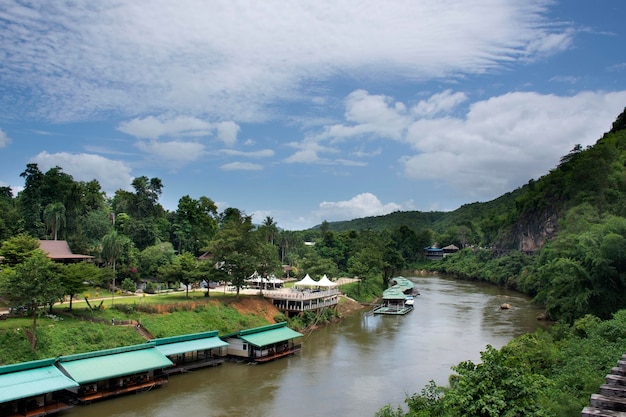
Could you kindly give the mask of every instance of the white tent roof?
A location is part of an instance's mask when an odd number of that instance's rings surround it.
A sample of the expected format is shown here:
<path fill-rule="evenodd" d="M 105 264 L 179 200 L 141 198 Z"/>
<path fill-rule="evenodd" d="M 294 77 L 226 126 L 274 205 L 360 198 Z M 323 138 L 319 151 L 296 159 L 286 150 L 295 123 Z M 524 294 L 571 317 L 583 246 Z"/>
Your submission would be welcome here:
<path fill-rule="evenodd" d="M 311 278 L 307 273 L 304 278 L 298 282 L 294 283 L 294 287 L 304 287 L 319 286 L 319 283 Z"/>
<path fill-rule="evenodd" d="M 319 280 L 318 285 L 321 286 L 328 287 L 332 287 L 337 286 L 337 284 L 329 280 L 327 276 L 324 273 L 324 276 Z"/>

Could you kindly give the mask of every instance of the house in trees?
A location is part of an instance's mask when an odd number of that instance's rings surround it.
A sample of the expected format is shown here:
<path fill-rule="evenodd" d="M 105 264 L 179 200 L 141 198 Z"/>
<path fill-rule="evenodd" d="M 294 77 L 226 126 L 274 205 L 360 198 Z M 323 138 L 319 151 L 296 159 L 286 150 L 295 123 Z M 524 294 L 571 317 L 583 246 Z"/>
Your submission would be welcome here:
<path fill-rule="evenodd" d="M 72 263 L 93 260 L 93 256 L 77 254 L 72 253 L 68 244 L 67 241 L 59 240 L 40 240 L 39 243 L 41 249 L 46 253 L 47 257 L 54 261 L 64 263 Z"/>
<path fill-rule="evenodd" d="M 444 255 L 444 249 L 432 246 L 431 246 L 424 248 L 424 255 L 426 259 L 431 260 L 439 260 L 443 259 Z"/>
<path fill-rule="evenodd" d="M 459 249 L 456 245 L 452 244 L 449 245 L 442 248 L 445 255 L 443 256 L 450 254 L 455 253 L 459 251 Z"/>

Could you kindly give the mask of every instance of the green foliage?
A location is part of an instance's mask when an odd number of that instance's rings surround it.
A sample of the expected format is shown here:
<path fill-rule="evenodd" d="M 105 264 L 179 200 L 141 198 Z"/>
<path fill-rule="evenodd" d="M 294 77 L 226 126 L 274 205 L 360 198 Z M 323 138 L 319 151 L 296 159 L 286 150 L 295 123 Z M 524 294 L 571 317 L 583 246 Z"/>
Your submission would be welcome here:
<path fill-rule="evenodd" d="M 18 234 L 20 235 L 13 236 L 2 243 L 0 247 L 0 256 L 4 256 L 3 264 L 12 267 L 17 265 L 23 262 L 34 254 L 35 251 L 39 251 L 39 241 L 26 234 Z"/>
<path fill-rule="evenodd" d="M 423 389 L 421 393 L 408 396 L 405 401 L 410 411 L 404 413 L 400 408 L 394 409 L 389 405 L 379 411 L 379 416 L 411 417 L 420 416 L 518 416 L 522 415 L 564 417 L 579 415 L 583 407 L 589 404 L 590 394 L 597 392 L 605 377 L 623 354 L 623 347 L 626 343 L 626 310 L 620 310 L 609 320 L 602 321 L 590 315 L 578 320 L 572 325 L 561 324 L 553 326 L 547 331 L 541 330 L 514 339 L 499 351 L 489 346 L 481 355 L 481 364 L 465 361 L 453 367 L 455 373 L 450 378 L 449 387 L 438 387 L 432 382 Z"/>
<path fill-rule="evenodd" d="M 128 278 L 126 278 L 122 281 L 121 286 L 122 290 L 129 292 L 134 292 L 136 291 L 136 287 L 135 283 L 132 279 Z"/>

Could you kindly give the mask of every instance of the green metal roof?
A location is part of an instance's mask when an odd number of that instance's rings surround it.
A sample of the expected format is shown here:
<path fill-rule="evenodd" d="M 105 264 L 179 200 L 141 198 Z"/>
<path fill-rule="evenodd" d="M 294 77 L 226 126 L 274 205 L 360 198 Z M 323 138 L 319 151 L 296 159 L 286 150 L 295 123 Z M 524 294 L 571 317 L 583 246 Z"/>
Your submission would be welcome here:
<path fill-rule="evenodd" d="M 155 343 L 150 342 L 143 345 L 137 345 L 125 348 L 120 348 L 61 357 L 58 364 L 63 368 L 70 377 L 80 384 L 102 380 L 110 378 L 165 368 L 174 365 L 171 361 L 155 348 Z"/>
<path fill-rule="evenodd" d="M 406 294 L 399 288 L 394 286 L 394 287 L 389 288 L 383 292 L 383 294 L 382 298 L 388 300 L 403 300 L 406 298 Z"/>
<path fill-rule="evenodd" d="M 61 390 L 73 387 L 77 387 L 78 383 L 65 376 L 59 369 L 54 366 L 54 359 L 43 360 L 4 366 L 0 368 L 0 403 L 6 402 Z"/>
<path fill-rule="evenodd" d="M 286 322 L 265 326 L 253 329 L 244 330 L 239 333 L 239 337 L 254 346 L 261 347 L 303 336 L 303 334 L 297 332 L 287 327 L 286 326 Z"/>
<path fill-rule="evenodd" d="M 414 288 L 414 283 L 405 277 L 399 276 L 391 279 L 390 282 L 396 282 L 394 283 L 396 284 L 391 287 L 398 287 L 403 291 L 410 290 Z"/>
<path fill-rule="evenodd" d="M 195 351 L 206 350 L 228 346 L 228 344 L 217 337 L 218 331 L 211 331 L 213 332 L 208 332 L 157 339 L 153 341 L 156 345 L 156 349 L 164 355 L 172 355 Z"/>

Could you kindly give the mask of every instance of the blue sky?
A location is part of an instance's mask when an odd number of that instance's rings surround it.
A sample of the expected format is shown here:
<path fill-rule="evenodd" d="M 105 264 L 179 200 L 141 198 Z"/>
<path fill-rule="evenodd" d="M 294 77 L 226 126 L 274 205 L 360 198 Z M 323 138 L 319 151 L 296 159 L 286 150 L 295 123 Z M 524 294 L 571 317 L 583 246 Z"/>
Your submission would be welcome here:
<path fill-rule="evenodd" d="M 135 176 L 159 177 L 165 186 L 160 201 L 168 210 L 175 210 L 180 196 L 209 197 L 221 208 L 236 207 L 260 222 L 270 215 L 281 229 L 302 230 L 320 223 L 412 210 L 453 210 L 468 202 L 489 201 L 549 172 L 576 144 L 591 145 L 604 134 L 626 105 L 626 2 L 622 0 L 446 0 L 248 1 L 226 0 L 37 2 L 0 0 L 0 184 L 19 192 L 24 184 L 19 175 L 29 163 L 37 163 L 42 171 L 58 165 L 77 180 L 97 179 L 110 196 L 118 189 L 128 189 Z"/>

